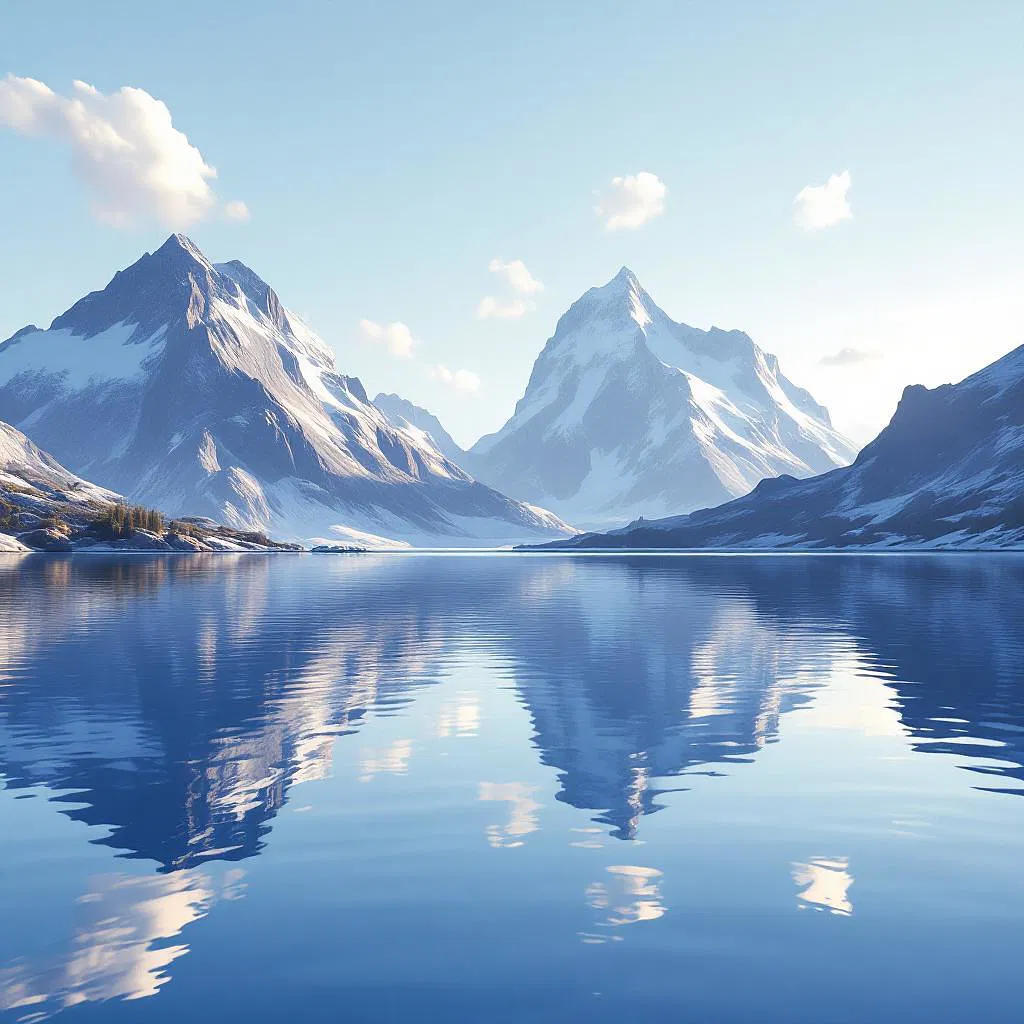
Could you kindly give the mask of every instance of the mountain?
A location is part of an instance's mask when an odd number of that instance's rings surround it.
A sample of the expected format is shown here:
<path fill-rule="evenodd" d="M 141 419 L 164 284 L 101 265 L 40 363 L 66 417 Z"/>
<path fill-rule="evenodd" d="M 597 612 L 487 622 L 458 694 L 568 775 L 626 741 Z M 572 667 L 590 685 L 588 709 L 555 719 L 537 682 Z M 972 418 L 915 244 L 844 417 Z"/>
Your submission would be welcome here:
<path fill-rule="evenodd" d="M 776 357 L 762 351 L 744 332 L 715 329 L 705 331 L 672 321 L 653 301 L 625 267 L 607 285 L 590 290 L 569 308 L 535 363 L 528 386 L 511 419 L 496 433 L 483 438 L 471 449 L 466 468 L 493 486 L 550 509 L 577 525 L 605 526 L 622 524 L 640 515 L 667 515 L 719 503 L 750 491 L 761 479 L 786 473 L 804 478 L 850 462 L 856 451 L 831 425 L 826 409 L 782 375 Z"/>
<path fill-rule="evenodd" d="M 379 409 L 398 427 L 418 442 L 432 445 L 446 458 L 460 465 L 467 452 L 458 445 L 436 417 L 427 410 L 393 393 L 379 393 L 373 400 L 373 404 Z"/>
<path fill-rule="evenodd" d="M 24 551 L 131 550 L 201 552 L 287 549 L 295 546 L 271 541 L 264 536 L 246 533 L 205 520 L 165 522 L 159 513 L 141 509 L 128 510 L 120 495 L 92 484 L 72 473 L 10 425 L 0 421 L 0 552 Z"/>
<path fill-rule="evenodd" d="M 655 522 L 634 523 L 622 531 L 580 538 L 579 547 L 769 548 L 788 547 L 817 548 L 931 548 L 1024 547 L 1024 345 L 964 381 L 930 390 L 918 385 L 907 387 L 890 424 L 860 454 L 853 465 L 802 482 L 791 477 L 763 481 L 750 495 L 715 508 Z"/>
<path fill-rule="evenodd" d="M 337 371 L 332 352 L 253 271 L 237 261 L 213 265 L 188 238 L 174 234 L 160 249 L 115 275 L 106 288 L 83 298 L 44 330 L 28 326 L 0 345 L 0 417 L 25 429 L 67 467 L 139 502 L 176 515 L 186 512 L 225 521 L 238 528 L 300 538 L 380 538 L 425 544 L 497 543 L 515 539 L 564 536 L 572 531 L 553 515 L 512 500 L 479 483 L 438 451 L 394 425 L 368 398 L 360 382 Z"/>

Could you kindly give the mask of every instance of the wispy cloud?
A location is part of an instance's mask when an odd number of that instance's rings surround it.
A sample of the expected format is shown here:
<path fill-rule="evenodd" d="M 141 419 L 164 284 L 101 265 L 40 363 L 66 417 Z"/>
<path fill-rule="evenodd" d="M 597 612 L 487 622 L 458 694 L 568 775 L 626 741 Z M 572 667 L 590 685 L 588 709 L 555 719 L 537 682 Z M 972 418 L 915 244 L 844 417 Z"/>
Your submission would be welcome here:
<path fill-rule="evenodd" d="M 481 378 L 475 373 L 465 369 L 451 370 L 446 366 L 438 364 L 430 369 L 428 373 L 431 378 L 450 385 L 457 390 L 468 393 L 475 393 L 480 390 Z"/>
<path fill-rule="evenodd" d="M 818 186 L 805 186 L 793 199 L 794 217 L 797 224 L 806 231 L 816 231 L 852 218 L 852 211 L 847 197 L 851 186 L 851 176 L 849 170 L 830 176 L 826 184 Z"/>
<path fill-rule="evenodd" d="M 360 332 L 363 338 L 370 343 L 384 347 L 394 357 L 405 360 L 412 360 L 415 356 L 415 350 L 419 348 L 421 342 L 414 337 L 409 327 L 400 321 L 384 324 L 363 318 L 359 323 Z M 481 378 L 472 371 L 463 368 L 453 370 L 442 364 L 437 364 L 426 367 L 426 375 L 431 379 L 448 385 L 457 391 L 465 393 L 477 393 L 481 385 Z"/>
<path fill-rule="evenodd" d="M 0 125 L 24 135 L 52 138 L 68 146 L 75 174 L 85 183 L 93 196 L 92 209 L 99 220 L 118 227 L 152 219 L 174 228 L 185 227 L 202 219 L 215 209 L 218 200 L 210 184 L 217 172 L 183 133 L 174 127 L 168 106 L 142 89 L 125 87 L 106 95 L 87 83 L 75 81 L 67 97 L 34 79 L 9 75 L 0 82 Z"/>
<path fill-rule="evenodd" d="M 846 346 L 833 353 L 822 356 L 818 361 L 820 365 L 830 367 L 839 367 L 855 365 L 882 359 L 882 353 L 872 350 L 864 350 L 849 346 Z"/>
<path fill-rule="evenodd" d="M 544 285 L 532 275 L 522 260 L 515 260 L 506 262 L 499 259 L 492 259 L 488 268 L 490 272 L 503 276 L 514 291 L 520 294 L 534 294 L 543 290 Z"/>
<path fill-rule="evenodd" d="M 519 318 L 534 308 L 532 303 L 519 299 L 514 299 L 507 301 L 500 300 L 492 296 L 487 296 L 482 299 L 477 308 L 477 317 L 481 319 L 494 318 Z"/>
<path fill-rule="evenodd" d="M 383 345 L 392 356 L 404 359 L 411 359 L 416 342 L 408 326 L 400 322 L 394 322 L 387 324 L 382 324 L 363 318 L 359 323 L 360 332 L 365 339 L 375 344 Z"/>
<path fill-rule="evenodd" d="M 241 222 L 248 222 L 251 218 L 251 213 L 246 203 L 240 200 L 234 200 L 226 203 L 224 207 L 224 215 L 230 220 Z"/>
<path fill-rule="evenodd" d="M 615 177 L 607 188 L 598 194 L 598 201 L 594 209 L 597 216 L 605 221 L 605 229 L 609 231 L 638 228 L 653 218 L 663 213 L 667 189 L 665 185 L 655 174 L 644 171 L 634 175 Z"/>
<path fill-rule="evenodd" d="M 498 259 L 492 259 L 488 268 L 491 273 L 500 275 L 506 282 L 512 291 L 521 295 L 533 295 L 543 290 L 544 285 L 531 274 L 522 260 L 505 261 Z M 477 306 L 476 314 L 479 319 L 498 318 L 512 319 L 521 317 L 536 307 L 531 299 L 515 298 L 501 298 L 489 295 L 483 298 Z"/>

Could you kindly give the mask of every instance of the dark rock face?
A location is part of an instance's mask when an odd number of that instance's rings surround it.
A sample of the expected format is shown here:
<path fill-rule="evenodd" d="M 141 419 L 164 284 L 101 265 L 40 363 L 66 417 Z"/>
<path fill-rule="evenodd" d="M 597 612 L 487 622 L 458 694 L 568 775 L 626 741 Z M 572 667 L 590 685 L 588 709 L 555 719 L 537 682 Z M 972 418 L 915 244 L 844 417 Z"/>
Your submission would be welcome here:
<path fill-rule="evenodd" d="M 197 553 L 204 550 L 203 546 L 195 539 L 191 537 L 177 534 L 169 534 L 166 538 L 166 542 L 169 548 L 173 550 L 189 553 Z"/>

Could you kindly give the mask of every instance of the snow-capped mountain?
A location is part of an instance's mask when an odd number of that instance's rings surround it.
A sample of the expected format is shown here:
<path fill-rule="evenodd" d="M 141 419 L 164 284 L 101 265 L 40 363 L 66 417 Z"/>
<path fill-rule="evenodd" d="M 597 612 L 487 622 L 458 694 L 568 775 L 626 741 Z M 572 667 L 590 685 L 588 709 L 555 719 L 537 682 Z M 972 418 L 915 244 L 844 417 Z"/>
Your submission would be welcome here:
<path fill-rule="evenodd" d="M 787 477 L 764 481 L 749 495 L 716 508 L 650 523 L 636 523 L 612 533 L 579 538 L 580 547 L 774 548 L 779 547 L 820 548 L 871 547 L 949 548 L 1024 547 L 1024 349 L 1023 345 L 964 381 L 930 390 L 918 385 L 906 388 L 890 424 L 859 455 L 854 464 L 805 481 Z"/>
<path fill-rule="evenodd" d="M 115 275 L 107 287 L 82 299 L 44 330 L 28 326 L 0 345 L 0 417 L 20 426 L 72 470 L 166 514 L 206 515 L 233 525 L 298 538 L 385 538 L 424 544 L 495 543 L 517 538 L 565 535 L 571 531 L 553 515 L 513 500 L 475 481 L 436 449 L 397 427 L 369 401 L 359 380 L 338 372 L 330 348 L 280 302 L 273 290 L 241 262 L 212 265 L 189 239 L 174 234 L 160 249 Z"/>
<path fill-rule="evenodd" d="M 744 332 L 715 329 L 705 331 L 674 322 L 653 301 L 626 267 L 607 285 L 589 290 L 566 312 L 535 363 L 529 384 L 513 415 L 501 430 L 478 441 L 465 464 L 476 476 L 501 490 L 552 509 L 576 525 L 610 526 L 641 516 L 667 515 L 716 504 L 750 491 L 761 479 L 786 473 L 804 478 L 850 462 L 855 448 L 832 427 L 826 409 L 782 375 L 776 357 L 762 351 Z"/>
<path fill-rule="evenodd" d="M 373 404 L 379 409 L 398 427 L 419 442 L 432 444 L 443 456 L 460 465 L 467 452 L 454 440 L 435 415 L 396 394 L 379 393 L 373 400 Z"/>

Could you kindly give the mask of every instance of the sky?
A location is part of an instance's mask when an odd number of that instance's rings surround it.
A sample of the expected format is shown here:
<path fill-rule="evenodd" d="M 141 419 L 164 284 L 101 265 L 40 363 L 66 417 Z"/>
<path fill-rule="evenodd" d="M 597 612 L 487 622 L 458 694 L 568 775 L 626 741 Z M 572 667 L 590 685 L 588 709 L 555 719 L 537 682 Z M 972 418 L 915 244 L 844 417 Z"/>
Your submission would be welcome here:
<path fill-rule="evenodd" d="M 827 405 L 837 426 L 862 444 L 885 426 L 906 384 L 956 381 L 1024 341 L 1024 60 L 1024 3 L 1005 2 L 707 2 L 327 3 L 113 3 L 47 5 L 0 1 L 0 339 L 30 322 L 43 324 L 179 229 L 216 261 L 239 258 L 259 273 L 336 351 L 340 371 L 360 376 L 370 394 L 392 390 L 432 410 L 463 445 L 501 426 L 523 392 L 534 360 L 570 303 L 627 265 L 669 316 L 698 327 L 739 328 L 779 358 L 784 373 Z"/>

